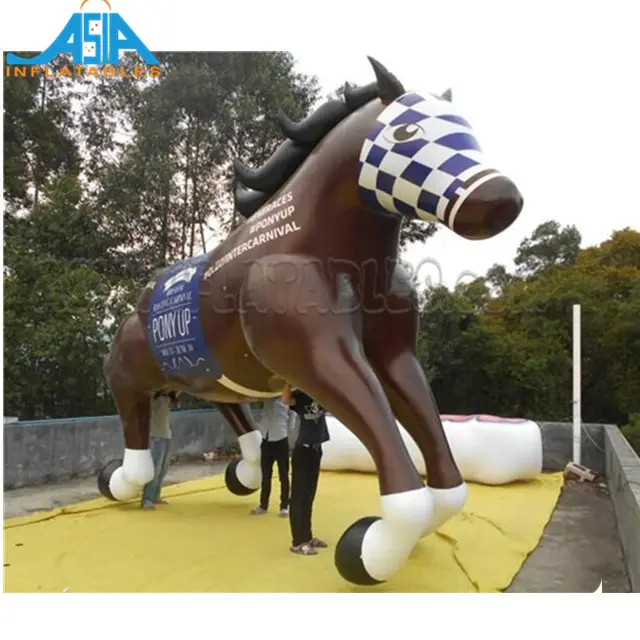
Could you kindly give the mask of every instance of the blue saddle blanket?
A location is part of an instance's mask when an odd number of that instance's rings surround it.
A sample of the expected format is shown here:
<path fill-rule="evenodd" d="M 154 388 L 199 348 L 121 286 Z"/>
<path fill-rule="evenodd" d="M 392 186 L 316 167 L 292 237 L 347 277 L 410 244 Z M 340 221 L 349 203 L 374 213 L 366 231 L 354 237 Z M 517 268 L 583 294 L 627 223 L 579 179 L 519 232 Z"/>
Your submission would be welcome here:
<path fill-rule="evenodd" d="M 151 297 L 147 322 L 148 338 L 152 352 L 162 370 L 169 376 L 194 376 L 218 379 L 221 374 L 221 368 L 215 356 L 205 341 L 198 306 L 198 297 L 202 275 L 208 264 L 209 256 L 205 254 L 178 263 L 165 272 L 155 285 Z"/>

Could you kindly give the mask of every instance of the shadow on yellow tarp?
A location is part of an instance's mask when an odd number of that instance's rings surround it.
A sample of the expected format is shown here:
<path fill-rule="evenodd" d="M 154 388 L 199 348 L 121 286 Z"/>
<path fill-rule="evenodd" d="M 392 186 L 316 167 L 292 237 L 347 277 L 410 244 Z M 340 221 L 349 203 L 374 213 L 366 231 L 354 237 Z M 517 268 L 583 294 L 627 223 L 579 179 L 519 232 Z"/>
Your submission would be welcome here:
<path fill-rule="evenodd" d="M 322 472 L 314 514 L 314 534 L 330 543 L 331 547 L 310 558 L 289 553 L 289 520 L 276 517 L 274 513 L 254 518 L 247 512 L 255 505 L 256 495 L 240 498 L 227 492 L 221 475 L 167 487 L 162 494 L 171 502 L 152 511 L 140 510 L 137 502 L 121 504 L 99 499 L 30 516 L 5 521 L 5 592 L 273 592 L 494 592 L 506 589 L 538 542 L 557 502 L 563 483 L 562 474 L 542 474 L 537 480 L 496 487 L 469 484 L 469 499 L 463 511 L 442 527 L 440 531 L 420 541 L 402 569 L 389 582 L 373 587 L 358 587 L 345 582 L 335 568 L 333 555 L 336 542 L 347 527 L 360 517 L 379 513 L 378 481 L 374 474 Z M 279 487 L 276 480 L 272 493 L 277 495 Z"/>

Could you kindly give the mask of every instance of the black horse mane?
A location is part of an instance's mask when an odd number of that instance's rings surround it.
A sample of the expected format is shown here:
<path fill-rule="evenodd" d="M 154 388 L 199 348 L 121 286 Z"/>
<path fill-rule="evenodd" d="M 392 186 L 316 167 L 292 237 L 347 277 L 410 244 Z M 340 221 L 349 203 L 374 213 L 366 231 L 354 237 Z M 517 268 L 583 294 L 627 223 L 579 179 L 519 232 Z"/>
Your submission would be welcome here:
<path fill-rule="evenodd" d="M 252 215 L 271 198 L 272 198 L 301 165 L 325 136 L 349 115 L 376 98 L 395 98 L 404 93 L 404 89 L 399 81 L 378 62 L 369 57 L 378 80 L 363 87 L 353 88 L 346 82 L 343 98 L 329 101 L 322 105 L 300 123 L 292 122 L 281 110 L 275 117 L 280 129 L 287 139 L 262 166 L 253 171 L 237 159 L 233 161 L 235 176 L 235 206 L 238 212 L 247 219 Z"/>

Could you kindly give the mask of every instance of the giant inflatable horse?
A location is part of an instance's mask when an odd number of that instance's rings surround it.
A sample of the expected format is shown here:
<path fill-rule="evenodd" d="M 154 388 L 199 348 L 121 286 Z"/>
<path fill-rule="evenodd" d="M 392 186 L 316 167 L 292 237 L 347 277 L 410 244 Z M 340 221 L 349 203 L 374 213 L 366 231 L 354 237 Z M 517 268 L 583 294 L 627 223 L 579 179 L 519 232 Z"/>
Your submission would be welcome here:
<path fill-rule="evenodd" d="M 255 172 L 236 161 L 235 207 L 247 220 L 211 252 L 160 271 L 142 292 L 135 311 L 120 326 L 104 368 L 124 429 L 124 458 L 107 464 L 98 477 L 102 493 L 113 500 L 131 500 L 155 474 L 149 447 L 150 398 L 158 394 L 187 393 L 213 402 L 237 434 L 242 457 L 228 466 L 225 477 L 228 490 L 241 496 L 260 487 L 260 439 L 248 407 L 251 400 L 279 396 L 287 383 L 310 394 L 351 430 L 372 455 L 379 478 L 381 517 L 363 517 L 346 530 L 336 546 L 335 561 L 339 573 L 351 583 L 369 585 L 386 581 L 399 570 L 420 538 L 434 531 L 463 507 L 468 493 L 445 436 L 433 394 L 416 357 L 418 308 L 410 274 L 398 263 L 400 222 L 405 218 L 441 223 L 469 240 L 491 238 L 505 229 L 518 217 L 524 202 L 514 183 L 486 163 L 469 124 L 452 106 L 450 91 L 439 97 L 407 91 L 395 76 L 370 57 L 377 81 L 361 88 L 345 87 L 344 98 L 327 102 L 299 124 L 278 113 L 279 126 L 287 138 L 268 161 Z M 429 470 L 426 487 L 403 442 L 395 416 L 417 444 Z"/>

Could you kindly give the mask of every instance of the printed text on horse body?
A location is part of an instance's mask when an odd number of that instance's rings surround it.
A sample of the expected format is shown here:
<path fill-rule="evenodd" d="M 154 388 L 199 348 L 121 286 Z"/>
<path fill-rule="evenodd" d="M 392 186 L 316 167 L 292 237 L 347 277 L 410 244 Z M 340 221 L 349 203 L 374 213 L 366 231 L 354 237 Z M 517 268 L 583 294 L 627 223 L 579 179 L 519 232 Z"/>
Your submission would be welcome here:
<path fill-rule="evenodd" d="M 192 291 L 180 292 L 185 285 L 179 285 L 175 290 L 175 295 L 171 295 L 153 306 L 154 314 L 169 306 L 171 309 L 152 319 L 152 330 L 154 339 L 158 344 L 190 337 L 190 327 L 192 319 L 190 306 Z M 187 353 L 191 351 L 189 345 L 185 345 L 183 352 Z M 177 352 L 181 352 L 179 345 L 175 345 Z M 162 355 L 173 355 L 168 352 Z"/>
<path fill-rule="evenodd" d="M 292 192 L 290 191 L 257 213 L 252 219 L 253 223 L 250 228 L 250 237 L 219 258 L 205 273 L 205 279 L 242 254 L 263 244 L 301 230 L 301 228 L 295 220 L 273 227 L 277 223 L 291 217 L 295 211 L 295 205 L 292 204 L 273 213 L 268 213 L 278 207 L 291 202 L 293 198 Z M 259 235 L 253 235 L 260 231 Z"/>

